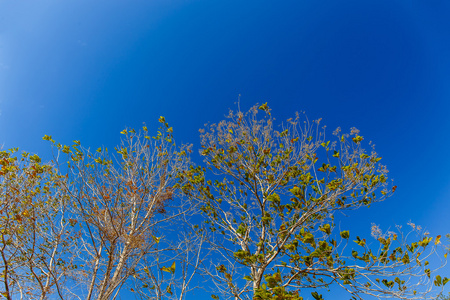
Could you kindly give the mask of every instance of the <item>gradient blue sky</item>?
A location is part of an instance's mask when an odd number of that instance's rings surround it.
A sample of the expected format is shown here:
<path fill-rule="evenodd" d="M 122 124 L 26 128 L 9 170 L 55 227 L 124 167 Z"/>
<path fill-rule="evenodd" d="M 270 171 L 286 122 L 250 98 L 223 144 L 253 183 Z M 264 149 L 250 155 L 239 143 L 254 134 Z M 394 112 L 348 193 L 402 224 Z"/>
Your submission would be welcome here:
<path fill-rule="evenodd" d="M 450 2 L 446 0 L 378 0 L 264 1 L 162 0 L 132 1 L 104 0 L 26 1 L 0 0 L 0 144 L 48 155 L 48 145 L 40 139 L 46 133 L 64 144 L 79 139 L 86 146 L 114 145 L 120 137 L 118 133 L 126 126 L 137 127 L 144 122 L 153 128 L 159 115 L 164 115 L 174 128 L 178 142 L 199 143 L 198 130 L 205 122 L 219 122 L 240 97 L 241 108 L 246 109 L 257 102 L 268 102 L 279 120 L 288 118 L 297 110 L 304 110 L 310 118 L 322 118 L 330 132 L 340 125 L 345 130 L 355 125 L 367 139 L 374 141 L 398 188 L 395 196 L 385 202 L 352 214 L 348 222 L 368 236 L 371 222 L 381 224 L 383 228 L 412 221 L 425 227 L 433 234 L 444 234 L 450 231 L 450 117 Z"/>

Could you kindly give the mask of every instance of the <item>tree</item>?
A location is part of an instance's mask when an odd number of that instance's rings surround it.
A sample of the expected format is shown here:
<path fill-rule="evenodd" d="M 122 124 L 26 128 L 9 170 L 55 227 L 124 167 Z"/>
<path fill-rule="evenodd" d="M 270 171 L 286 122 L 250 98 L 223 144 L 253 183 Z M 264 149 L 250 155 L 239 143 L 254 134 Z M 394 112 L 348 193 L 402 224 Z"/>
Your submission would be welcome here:
<path fill-rule="evenodd" d="M 0 225 L 1 231 L 0 246 L 2 282 L 3 286 L 1 295 L 7 299 L 47 299 L 48 295 L 55 293 L 61 298 L 66 294 L 71 292 L 67 289 L 66 282 L 67 276 L 72 270 L 73 250 L 71 246 L 76 237 L 70 234 L 71 230 L 71 222 L 65 218 L 68 198 L 60 187 L 65 178 L 59 176 L 53 166 L 41 163 L 40 157 L 25 152 L 17 156 L 18 149 L 12 149 L 8 151 L 0 151 Z"/>
<path fill-rule="evenodd" d="M 419 237 L 417 241 L 410 243 L 410 236 L 389 232 L 384 234 L 374 226 L 374 235 L 379 246 L 374 248 L 365 238 L 354 237 L 354 243 L 350 242 L 351 233 L 346 230 L 338 231 L 335 218 L 336 212 L 361 208 L 383 200 L 392 195 L 396 188 L 389 183 L 387 176 L 388 171 L 373 148 L 368 153 L 363 147 L 364 139 L 354 127 L 349 134 L 342 134 L 339 128 L 334 132 L 331 140 L 326 139 L 325 128 L 320 128 L 320 120 L 312 122 L 299 114 L 277 128 L 269 107 L 264 104 L 244 114 L 239 110 L 235 113 L 231 111 L 226 120 L 211 125 L 202 133 L 201 152 L 206 168 L 196 167 L 183 174 L 190 181 L 182 187 L 185 193 L 198 201 L 205 218 L 205 228 L 209 233 L 209 242 L 215 253 L 212 269 L 206 270 L 216 285 L 213 297 L 217 299 L 219 294 L 228 298 L 241 299 L 300 299 L 309 288 L 314 299 L 323 299 L 319 289 L 336 284 L 348 291 L 353 297 L 361 299 L 364 294 L 380 297 L 406 299 L 423 299 L 431 289 L 432 279 L 430 270 L 427 266 L 430 255 L 434 254 L 440 237 L 432 242 L 432 238 L 414 228 Z M 435 285 L 444 285 L 449 279 L 436 276 Z"/>
<path fill-rule="evenodd" d="M 364 139 L 354 127 L 348 135 L 336 130 L 332 139 L 327 140 L 319 121 L 311 122 L 300 114 L 277 127 L 269 108 L 264 104 L 247 112 L 230 112 L 227 120 L 211 125 L 202 134 L 201 153 L 205 160 L 205 167 L 193 165 L 189 160 L 190 147 L 175 145 L 172 129 L 161 116 L 158 134 L 151 138 L 145 125 L 140 131 L 129 129 L 122 131 L 122 141 L 111 154 L 105 146 L 92 151 L 76 140 L 72 146 L 57 144 L 50 135 L 43 137 L 54 145 L 54 162 L 44 164 L 38 156 L 27 153 L 18 154 L 17 149 L 0 152 L 0 247 L 1 295 L 7 299 L 116 299 L 122 290 L 127 289 L 140 299 L 184 299 L 192 289 L 214 286 L 213 298 L 218 300 L 219 296 L 236 299 L 299 299 L 310 291 L 313 299 L 322 299 L 321 290 L 336 284 L 345 289 L 357 300 L 368 294 L 380 298 L 421 299 L 431 295 L 433 285 L 441 288 L 450 280 L 434 273 L 430 266 L 437 260 L 432 257 L 439 250 L 440 236 L 433 238 L 411 222 L 412 231 L 406 235 L 400 228 L 395 232 L 383 232 L 374 224 L 372 228 L 373 240 L 361 238 L 338 226 L 337 212 L 369 206 L 390 196 L 396 189 L 388 180 L 386 171 L 373 147 L 369 153 L 363 148 Z M 200 283 L 199 273 L 209 279 L 206 285 Z M 196 212 L 202 212 L 204 223 L 198 223 Z"/>
<path fill-rule="evenodd" d="M 450 300 L 450 293 L 447 294 L 447 295 L 443 292 L 442 291 L 436 299 L 437 300 Z M 448 242 L 450 239 L 450 234 L 448 234 L 446 235 L 447 241 L 447 243 L 445 247 L 446 254 L 448 254 L 450 251 L 450 244 L 449 246 Z"/>
<path fill-rule="evenodd" d="M 77 250 L 75 262 L 77 266 L 71 277 L 78 299 L 96 299 L 100 300 L 115 299 L 124 285 L 141 296 L 150 295 L 155 299 L 161 299 L 165 296 L 169 297 L 174 294 L 176 261 L 193 251 L 192 247 L 183 252 L 175 246 L 182 244 L 190 244 L 190 239 L 180 240 L 173 229 L 183 228 L 181 224 L 174 226 L 174 222 L 187 218 L 191 208 L 189 201 L 173 201 L 174 198 L 179 200 L 177 187 L 181 182 L 179 175 L 187 166 L 189 149 L 185 147 L 177 147 L 172 136 L 172 130 L 161 116 L 162 126 L 155 137 L 150 137 L 145 125 L 141 131 L 128 129 L 121 132 L 124 137 L 116 150 L 117 155 L 110 154 L 107 148 L 100 148 L 93 152 L 81 146 L 79 141 L 75 141 L 73 146 L 65 146 L 57 143 L 49 136 L 43 137 L 55 145 L 58 151 L 57 158 L 64 152 L 68 157 L 68 167 L 59 162 L 61 174 L 67 170 L 67 179 L 64 186 L 71 199 L 71 210 L 68 214 L 75 224 L 75 228 L 79 233 L 76 243 Z M 187 279 L 181 281 L 180 300 L 187 291 Z M 168 277 L 158 276 L 167 273 L 173 275 Z"/>
<path fill-rule="evenodd" d="M 435 299 L 440 300 L 449 300 L 450 298 L 450 294 L 446 296 L 442 293 Z"/>

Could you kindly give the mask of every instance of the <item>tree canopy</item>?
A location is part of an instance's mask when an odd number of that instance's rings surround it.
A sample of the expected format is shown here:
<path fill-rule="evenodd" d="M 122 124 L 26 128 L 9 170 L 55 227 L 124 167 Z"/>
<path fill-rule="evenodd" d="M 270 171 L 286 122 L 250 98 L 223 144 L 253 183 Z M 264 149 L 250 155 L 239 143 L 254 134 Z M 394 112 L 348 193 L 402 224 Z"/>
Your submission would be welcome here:
<path fill-rule="evenodd" d="M 303 291 L 312 290 L 312 296 L 316 299 L 322 298 L 318 291 L 333 284 L 339 285 L 355 298 L 361 298 L 366 294 L 378 297 L 388 297 L 406 299 L 422 299 L 429 290 L 422 287 L 426 282 L 430 283 L 429 269 L 425 268 L 429 255 L 436 250 L 425 251 L 433 238 L 419 233 L 417 241 L 409 243 L 406 236 L 401 233 L 383 233 L 374 227 L 374 235 L 378 245 L 369 244 L 365 238 L 351 236 L 348 230 L 338 231 L 335 216 L 340 211 L 357 209 L 383 200 L 392 195 L 396 188 L 388 180 L 386 167 L 379 163 L 381 159 L 372 146 L 369 152 L 362 147 L 364 139 L 356 128 L 345 134 L 338 128 L 330 139 L 326 138 L 324 128 L 320 127 L 320 120 L 311 122 L 301 113 L 277 126 L 267 104 L 252 108 L 248 113 L 231 112 L 226 120 L 210 125 L 202 134 L 201 150 L 207 170 L 197 168 L 198 174 L 191 179 L 206 220 L 207 228 L 211 233 L 211 244 L 216 253 L 223 257 L 223 262 L 216 263 L 211 275 L 216 285 L 216 291 L 235 299 L 302 299 Z M 433 243 L 439 244 L 439 236 Z"/>
<path fill-rule="evenodd" d="M 449 280 L 435 272 L 445 263 L 446 253 L 441 246 L 440 236 L 432 237 L 418 226 L 411 224 L 411 231 L 383 231 L 374 224 L 370 237 L 355 236 L 349 228 L 340 228 L 340 212 L 368 207 L 393 195 L 397 187 L 388 178 L 388 171 L 372 144 L 354 127 L 347 133 L 338 128 L 329 137 L 320 120 L 310 121 L 302 112 L 283 123 L 278 123 L 267 104 L 252 107 L 248 112 L 230 112 L 225 120 L 209 125 L 201 131 L 200 154 L 204 161 L 196 163 L 190 159 L 191 146 L 176 145 L 172 129 L 162 116 L 159 120 L 161 128 L 152 136 L 145 125 L 141 130 L 124 129 L 121 143 L 112 152 L 103 146 L 93 152 L 76 141 L 71 145 L 61 145 L 48 136 L 43 137 L 53 146 L 54 160 L 43 164 L 38 156 L 27 153 L 18 154 L 17 149 L 0 152 L 0 208 L 2 227 L 0 246 L 2 278 L 2 296 L 8 299 L 116 299 L 124 289 L 142 299 L 184 299 L 196 288 L 216 299 L 322 299 L 325 291 L 337 286 L 348 292 L 353 299 L 362 299 L 368 295 L 378 298 L 421 299 L 436 297 Z"/>

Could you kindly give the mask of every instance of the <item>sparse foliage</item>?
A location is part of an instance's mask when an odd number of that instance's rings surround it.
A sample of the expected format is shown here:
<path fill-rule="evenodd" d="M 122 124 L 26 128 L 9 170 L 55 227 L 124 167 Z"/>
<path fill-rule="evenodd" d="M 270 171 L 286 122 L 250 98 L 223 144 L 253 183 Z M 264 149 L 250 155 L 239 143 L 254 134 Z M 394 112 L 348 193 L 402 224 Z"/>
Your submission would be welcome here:
<path fill-rule="evenodd" d="M 56 145 L 59 150 L 69 156 L 69 176 L 66 188 L 72 200 L 72 216 L 76 221 L 80 236 L 77 242 L 78 250 L 77 254 L 78 270 L 74 279 L 77 283 L 78 294 L 82 294 L 85 299 L 115 299 L 124 285 L 128 284 L 130 276 L 139 282 L 148 275 L 152 267 L 161 267 L 160 257 L 167 249 L 160 247 L 170 245 L 166 239 L 170 231 L 166 228 L 172 220 L 186 213 L 190 203 L 178 201 L 175 205 L 172 200 L 177 196 L 178 174 L 186 168 L 188 160 L 187 149 L 178 149 L 174 142 L 171 129 L 162 117 L 162 125 L 156 136 L 150 137 L 145 126 L 141 131 L 125 130 L 121 132 L 124 136 L 121 144 L 114 151 L 119 155 L 113 155 L 105 148 L 100 148 L 93 152 L 82 147 L 78 141 L 71 147 Z M 172 264 L 171 271 L 175 272 L 175 261 L 167 260 Z M 154 260 L 160 263 L 148 265 L 144 263 Z"/>
<path fill-rule="evenodd" d="M 376 241 L 379 247 L 369 244 L 366 239 L 352 236 L 348 230 L 337 231 L 335 216 L 338 211 L 358 209 L 386 199 L 395 191 L 396 187 L 389 184 L 386 167 L 379 163 L 381 159 L 372 148 L 368 153 L 363 147 L 364 139 L 354 127 L 348 135 L 336 130 L 332 139 L 326 139 L 324 127 L 320 127 L 320 120 L 311 122 L 301 113 L 278 127 L 267 104 L 253 107 L 248 113 L 231 112 L 226 120 L 211 125 L 202 132 L 201 151 L 207 170 L 199 168 L 186 175 L 191 181 L 184 189 L 198 200 L 205 219 L 205 227 L 210 233 L 210 245 L 221 259 L 214 259 L 213 268 L 208 271 L 215 286 L 214 298 L 221 294 L 224 298 L 241 299 L 300 299 L 309 289 L 314 299 L 323 299 L 320 290 L 336 283 L 360 300 L 365 293 L 378 297 L 409 299 L 422 299 L 429 292 L 432 281 L 429 270 L 426 266 L 428 257 L 436 251 L 431 237 L 422 234 L 416 242 L 409 243 L 409 238 L 398 233 L 379 234 Z"/>
<path fill-rule="evenodd" d="M 339 285 L 354 299 L 362 299 L 366 295 L 382 298 L 410 299 L 447 298 L 433 288 L 442 288 L 450 279 L 437 274 L 431 265 L 443 266 L 447 253 L 436 255 L 440 250 L 441 236 L 433 237 L 411 222 L 408 234 L 401 227 L 386 232 L 373 223 L 371 237 L 362 238 L 339 226 L 339 212 L 367 207 L 392 195 L 396 188 L 388 179 L 388 172 L 371 143 L 367 143 L 355 127 L 345 134 L 338 128 L 329 139 L 319 120 L 311 121 L 302 113 L 278 126 L 267 104 L 251 108 L 247 113 L 230 111 L 228 118 L 201 131 L 201 148 L 204 164 L 196 167 L 189 159 L 190 147 L 175 145 L 171 127 L 162 116 L 159 120 L 161 125 L 155 136 L 149 135 L 146 125 L 140 130 L 124 129 L 121 142 L 111 153 L 105 146 L 93 151 L 76 141 L 70 146 L 58 144 L 49 136 L 43 137 L 53 145 L 54 161 L 45 165 L 38 156 L 27 153 L 18 154 L 17 149 L 0 152 L 0 295 L 7 299 L 116 299 L 125 288 L 139 299 L 185 299 L 193 289 L 211 290 L 212 299 L 282 299 L 299 300 L 308 295 L 317 300 L 324 298 L 323 291 Z"/>
<path fill-rule="evenodd" d="M 0 151 L 0 224 L 1 232 L 0 247 L 1 261 L 0 266 L 2 286 L 1 295 L 7 299 L 46 299 L 51 294 L 57 294 L 62 300 L 68 292 L 66 284 L 67 278 L 74 266 L 72 262 L 73 257 L 72 244 L 77 237 L 71 234 L 72 223 L 64 216 L 67 209 L 68 197 L 60 187 L 64 180 L 51 165 L 41 163 L 40 157 L 23 152 L 20 156 L 15 148 L 8 151 Z"/>

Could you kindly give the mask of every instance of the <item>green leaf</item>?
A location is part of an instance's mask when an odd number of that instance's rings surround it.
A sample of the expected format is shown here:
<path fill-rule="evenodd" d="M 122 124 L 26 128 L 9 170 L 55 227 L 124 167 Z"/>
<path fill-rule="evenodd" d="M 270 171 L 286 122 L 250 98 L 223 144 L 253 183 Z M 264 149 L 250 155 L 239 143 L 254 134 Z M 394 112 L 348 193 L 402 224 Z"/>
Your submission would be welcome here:
<path fill-rule="evenodd" d="M 37 155 L 35 154 L 33 155 L 32 155 L 29 157 L 32 162 L 36 163 L 40 163 L 41 162 L 41 158 Z"/>
<path fill-rule="evenodd" d="M 442 280 L 440 275 L 437 275 L 434 282 L 435 286 L 441 286 L 442 284 Z"/>
<path fill-rule="evenodd" d="M 65 147 L 64 145 L 61 151 L 64 153 L 67 154 L 70 152 L 70 147 L 65 145 Z"/>
<path fill-rule="evenodd" d="M 320 230 L 328 235 L 332 234 L 331 233 L 331 228 L 330 224 L 327 224 L 323 225 L 320 229 Z"/>
<path fill-rule="evenodd" d="M 271 202 L 280 203 L 281 200 L 279 195 L 275 193 L 272 194 L 267 197 L 267 200 Z"/>
<path fill-rule="evenodd" d="M 260 106 L 259 107 L 260 110 L 262 110 L 266 111 L 268 108 L 267 102 L 265 103 Z"/>
<path fill-rule="evenodd" d="M 441 243 L 440 241 L 441 235 L 438 235 L 435 240 L 434 244 L 437 245 Z"/>
<path fill-rule="evenodd" d="M 326 148 L 329 146 L 330 141 L 325 142 L 321 143 L 322 148 L 323 147 Z"/>
<path fill-rule="evenodd" d="M 362 153 L 360 156 L 361 159 L 366 159 L 370 157 L 370 156 L 365 153 Z"/>
<path fill-rule="evenodd" d="M 405 254 L 402 259 L 402 262 L 405 264 L 409 264 L 410 261 L 408 253 L 405 253 Z"/>
<path fill-rule="evenodd" d="M 358 236 L 357 236 L 355 241 L 354 242 L 358 244 L 360 246 L 364 247 L 366 242 L 365 239 L 362 239 Z"/>
<path fill-rule="evenodd" d="M 315 247 L 315 242 L 313 234 L 312 234 L 308 232 L 304 235 L 302 242 L 303 240 L 303 243 L 308 243 L 312 246 Z"/>
<path fill-rule="evenodd" d="M 160 269 L 163 271 L 168 272 L 172 274 L 176 273 L 175 272 L 176 265 L 174 261 L 171 266 L 172 267 L 164 267 L 164 266 Z"/>
<path fill-rule="evenodd" d="M 148 267 L 145 267 L 144 270 L 147 275 L 151 275 L 150 274 Z"/>
<path fill-rule="evenodd" d="M 173 293 L 171 289 L 171 284 L 169 284 L 170 285 L 166 288 L 167 294 L 168 292 L 171 296 Z"/>
<path fill-rule="evenodd" d="M 341 237 L 345 239 L 349 239 L 350 236 L 349 231 L 342 231 L 340 234 Z"/>
<path fill-rule="evenodd" d="M 421 242 L 420 240 L 418 243 L 418 245 L 423 247 L 424 248 L 432 241 L 432 237 L 424 237 Z"/>
<path fill-rule="evenodd" d="M 352 137 L 353 142 L 358 143 L 360 143 L 364 138 L 362 136 L 356 135 L 353 139 Z"/>

